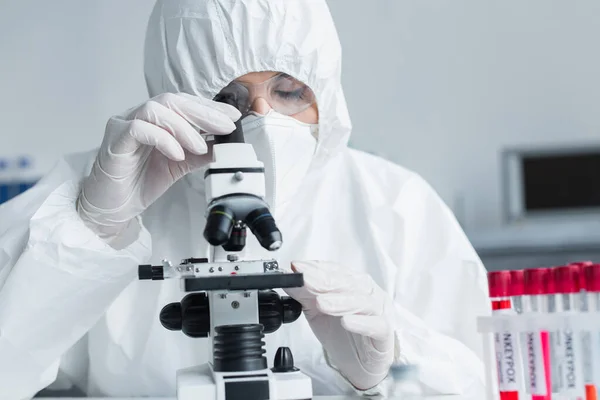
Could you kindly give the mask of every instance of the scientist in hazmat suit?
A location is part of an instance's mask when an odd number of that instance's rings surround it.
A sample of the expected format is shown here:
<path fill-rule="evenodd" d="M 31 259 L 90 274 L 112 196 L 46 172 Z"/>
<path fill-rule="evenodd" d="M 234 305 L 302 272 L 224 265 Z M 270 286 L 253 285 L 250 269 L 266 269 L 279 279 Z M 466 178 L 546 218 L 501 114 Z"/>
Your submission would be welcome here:
<path fill-rule="evenodd" d="M 137 265 L 191 257 L 226 258 L 222 248 L 210 248 L 202 237 L 206 207 L 202 168 L 211 160 L 210 145 L 199 132 L 215 135 L 230 134 L 241 113 L 233 107 L 211 101 L 221 91 L 232 85 L 244 85 L 251 95 L 248 113 L 242 121 L 246 137 L 266 166 L 267 197 L 284 238 L 284 246 L 274 254 L 266 251 L 250 236 L 243 258 L 275 257 L 281 263 L 305 274 L 305 287 L 287 291 L 304 307 L 304 317 L 266 337 L 269 361 L 279 345 L 292 347 L 297 366 L 312 378 L 314 394 L 385 393 L 389 388 L 389 368 L 391 364 L 418 363 L 422 388 L 427 393 L 482 393 L 484 385 L 482 350 L 476 329 L 476 316 L 489 313 L 484 267 L 447 207 L 420 176 L 377 157 L 347 148 L 351 125 L 341 85 L 341 49 L 334 25 L 324 0 L 159 0 L 150 18 L 145 49 L 145 75 L 151 100 L 110 119 L 99 151 L 67 156 L 32 189 L 0 208 L 0 399 L 28 399 L 41 389 L 73 384 L 92 396 L 174 396 L 176 370 L 209 361 L 207 339 L 195 339 L 164 329 L 157 318 L 162 306 L 182 298 L 177 279 L 151 284 L 137 281 Z"/>

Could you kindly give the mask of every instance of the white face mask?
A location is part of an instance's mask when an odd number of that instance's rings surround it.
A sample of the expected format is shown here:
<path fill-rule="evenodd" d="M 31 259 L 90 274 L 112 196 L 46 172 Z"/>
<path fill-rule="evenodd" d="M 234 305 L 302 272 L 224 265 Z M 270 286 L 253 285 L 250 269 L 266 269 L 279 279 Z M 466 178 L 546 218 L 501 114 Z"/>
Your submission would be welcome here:
<path fill-rule="evenodd" d="M 283 205 L 294 196 L 308 170 L 316 149 L 317 143 L 316 137 L 318 125 L 303 123 L 291 117 L 283 115 L 271 110 L 265 115 L 252 113 L 242 120 L 242 125 L 246 143 L 252 144 L 259 160 L 264 163 L 265 171 L 267 201 L 272 208 Z"/>

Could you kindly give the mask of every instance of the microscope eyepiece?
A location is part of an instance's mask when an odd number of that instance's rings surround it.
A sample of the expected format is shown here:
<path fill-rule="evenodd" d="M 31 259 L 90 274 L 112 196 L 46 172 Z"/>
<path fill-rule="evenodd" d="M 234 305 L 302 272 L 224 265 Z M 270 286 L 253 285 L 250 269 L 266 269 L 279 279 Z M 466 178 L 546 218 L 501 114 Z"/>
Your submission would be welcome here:
<path fill-rule="evenodd" d="M 247 225 L 255 236 L 261 245 L 261 246 L 270 251 L 278 250 L 281 246 L 283 241 L 281 232 L 280 232 L 270 211 L 266 208 L 259 208 L 247 214 L 246 221 Z"/>
<path fill-rule="evenodd" d="M 234 107 L 240 111 L 244 115 L 250 111 L 250 92 L 245 86 L 235 82 L 232 82 L 213 98 L 214 101 L 228 104 Z"/>
<path fill-rule="evenodd" d="M 242 118 L 235 122 L 236 129 L 228 135 L 215 135 L 215 143 L 245 143 L 241 120 L 245 114 L 246 115 L 249 110 L 248 104 L 249 100 L 249 90 L 244 86 L 233 82 L 215 96 L 214 101 L 231 105 L 240 111 L 242 115 Z"/>
<path fill-rule="evenodd" d="M 230 209 L 223 205 L 217 205 L 210 209 L 204 231 L 204 238 L 213 246 L 220 246 L 228 242 L 235 223 L 235 218 L 234 214 Z"/>

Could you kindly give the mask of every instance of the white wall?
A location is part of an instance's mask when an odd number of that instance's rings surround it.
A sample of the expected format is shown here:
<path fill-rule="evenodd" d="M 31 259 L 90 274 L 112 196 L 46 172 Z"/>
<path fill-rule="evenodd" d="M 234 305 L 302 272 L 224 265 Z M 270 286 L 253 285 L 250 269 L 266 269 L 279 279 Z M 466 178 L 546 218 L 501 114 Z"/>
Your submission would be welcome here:
<path fill-rule="evenodd" d="M 104 128 L 108 117 L 141 102 L 146 95 L 142 67 L 142 46 L 146 24 L 152 4 L 150 0 L 52 0 L 3 0 L 0 4 L 0 112 L 0 156 L 11 156 L 15 154 L 30 154 L 35 157 L 36 166 L 41 171 L 47 171 L 62 153 L 85 150 L 98 146 L 102 140 Z"/>
<path fill-rule="evenodd" d="M 539 0 L 491 2 L 476 0 L 329 0 L 344 48 L 344 83 L 354 125 L 353 145 L 384 156 L 423 174 L 455 210 L 468 229 L 493 227 L 501 224 L 499 152 L 504 146 L 600 141 L 600 54 L 597 47 L 600 36 L 600 1 L 582 0 L 575 2 Z M 153 2 L 149 0 L 36 0 L 4 0 L 0 5 L 0 115 L 1 127 L 0 156 L 23 152 L 35 155 L 40 169 L 47 169 L 60 153 L 87 149 L 100 143 L 107 117 L 141 102 L 146 97 L 142 69 L 142 45 L 146 21 Z"/>

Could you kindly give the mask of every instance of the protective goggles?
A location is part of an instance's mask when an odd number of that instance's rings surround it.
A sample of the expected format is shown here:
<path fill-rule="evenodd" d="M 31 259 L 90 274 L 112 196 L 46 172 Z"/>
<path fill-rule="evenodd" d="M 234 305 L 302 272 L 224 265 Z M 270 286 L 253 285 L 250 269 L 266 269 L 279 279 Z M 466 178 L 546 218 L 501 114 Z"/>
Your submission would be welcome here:
<path fill-rule="evenodd" d="M 220 92 L 214 99 L 218 101 L 224 101 L 234 106 L 244 115 L 251 111 L 252 105 L 257 98 L 264 98 L 273 110 L 281 114 L 290 116 L 297 114 L 309 108 L 315 101 L 315 97 L 312 91 L 308 86 L 284 73 L 280 73 L 263 82 L 255 84 L 233 81 Z"/>

